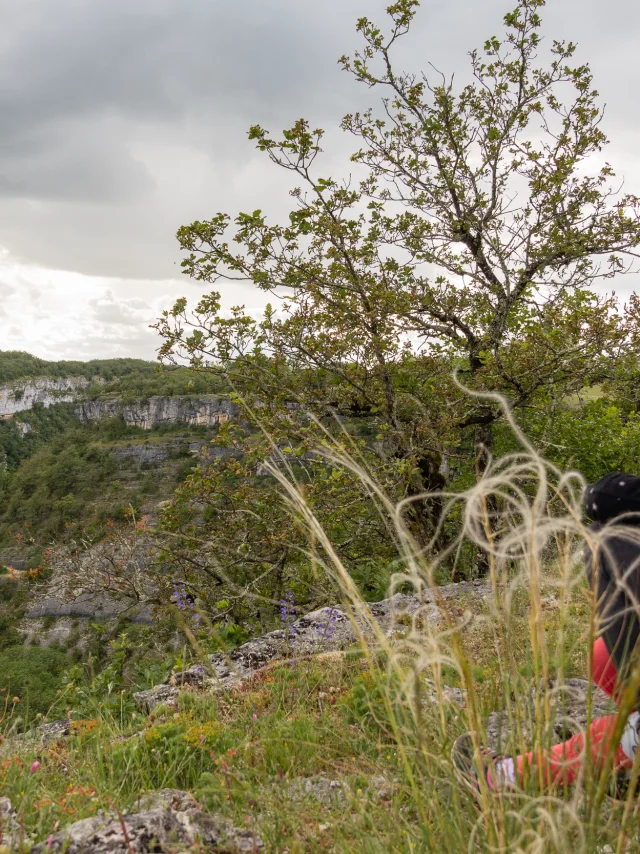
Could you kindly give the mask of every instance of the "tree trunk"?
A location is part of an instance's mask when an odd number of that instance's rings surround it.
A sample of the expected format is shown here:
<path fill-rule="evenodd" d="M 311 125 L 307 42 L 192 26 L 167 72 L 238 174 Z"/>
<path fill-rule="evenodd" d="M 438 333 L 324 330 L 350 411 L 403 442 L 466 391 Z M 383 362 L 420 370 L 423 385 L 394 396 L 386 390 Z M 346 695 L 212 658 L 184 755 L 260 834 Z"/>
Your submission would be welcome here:
<path fill-rule="evenodd" d="M 415 496 L 416 500 L 411 503 L 410 508 L 407 514 L 413 534 L 420 546 L 426 546 L 432 541 L 440 523 L 443 507 L 443 502 L 441 496 L 432 496 L 418 499 L 417 496 L 430 492 L 438 492 L 443 489 L 446 484 L 446 480 L 440 469 L 442 462 L 442 456 L 434 452 L 425 454 L 416 461 L 419 475 L 415 483 L 409 485 L 408 492 L 409 496 Z M 435 546 L 436 552 L 444 548 L 444 532 L 440 530 Z"/>
<path fill-rule="evenodd" d="M 479 481 L 490 464 L 494 445 L 493 420 L 477 425 L 476 431 L 475 450 L 475 463 L 476 476 Z M 491 540 L 496 509 L 497 509 L 494 495 L 488 495 L 485 500 L 482 524 L 485 529 L 487 538 Z M 490 571 L 489 551 L 482 548 L 478 555 L 477 564 L 477 577 L 486 577 Z"/>

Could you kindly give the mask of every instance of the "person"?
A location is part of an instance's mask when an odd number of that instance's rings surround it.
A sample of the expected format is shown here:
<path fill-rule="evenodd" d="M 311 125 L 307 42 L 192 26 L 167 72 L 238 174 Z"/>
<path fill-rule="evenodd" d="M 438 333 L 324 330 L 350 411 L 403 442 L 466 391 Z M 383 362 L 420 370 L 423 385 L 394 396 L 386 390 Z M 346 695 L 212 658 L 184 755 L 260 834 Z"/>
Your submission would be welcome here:
<path fill-rule="evenodd" d="M 594 592 L 599 635 L 593 647 L 592 677 L 595 684 L 619 704 L 625 703 L 625 710 L 592 721 L 587 732 L 582 731 L 563 743 L 514 757 L 500 757 L 485 749 L 475 750 L 473 736 L 468 733 L 457 739 L 452 750 L 452 760 L 458 777 L 476 793 L 480 791 L 480 775 L 484 775 L 489 790 L 500 791 L 523 788 L 532 777 L 546 787 L 571 785 L 580 775 L 588 749 L 595 770 L 608 768 L 620 778 L 632 768 L 638 746 L 640 726 L 640 693 L 635 690 L 640 684 L 640 657 L 637 651 L 640 629 L 640 477 L 619 473 L 612 473 L 586 488 L 584 499 L 586 513 L 591 519 L 584 557 L 586 574 Z"/>

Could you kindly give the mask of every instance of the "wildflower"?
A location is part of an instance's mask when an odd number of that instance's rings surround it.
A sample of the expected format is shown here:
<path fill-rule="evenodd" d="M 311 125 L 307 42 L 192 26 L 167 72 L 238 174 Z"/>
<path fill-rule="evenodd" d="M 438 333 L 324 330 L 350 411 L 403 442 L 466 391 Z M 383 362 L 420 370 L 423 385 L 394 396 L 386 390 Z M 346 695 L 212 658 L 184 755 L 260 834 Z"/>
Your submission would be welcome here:
<path fill-rule="evenodd" d="M 188 605 L 187 595 L 185 589 L 185 582 L 181 579 L 174 579 L 173 593 L 175 598 L 176 604 L 179 609 L 183 611 L 187 609 Z"/>
<path fill-rule="evenodd" d="M 331 640 L 336 628 L 336 623 L 338 612 L 335 608 L 331 608 L 328 619 L 326 623 L 320 623 L 318 626 L 318 635 L 321 640 Z"/>
<path fill-rule="evenodd" d="M 54 839 L 53 834 L 50 834 L 47 841 L 47 849 L 50 850 L 53 848 L 53 841 Z"/>
<path fill-rule="evenodd" d="M 12 700 L 13 704 L 16 704 L 20 702 L 20 698 L 16 696 L 14 696 Z"/>
<path fill-rule="evenodd" d="M 294 625 L 296 618 L 294 595 L 291 591 L 288 591 L 283 599 L 280 600 L 280 621 L 282 629 L 284 630 L 288 641 L 293 640 L 297 633 Z"/>
<path fill-rule="evenodd" d="M 37 772 L 40 766 L 40 762 L 36 759 L 32 764 L 30 768 L 30 772 L 33 773 Z"/>
<path fill-rule="evenodd" d="M 173 597 L 176 605 L 181 611 L 185 613 L 189 612 L 193 618 L 196 627 L 199 627 L 200 621 L 200 614 L 195 611 L 196 603 L 194 597 L 187 587 L 187 582 L 183 579 L 179 579 L 173 578 Z"/>
<path fill-rule="evenodd" d="M 256 713 L 253 713 L 252 718 L 253 722 L 256 723 L 258 719 L 258 717 Z"/>

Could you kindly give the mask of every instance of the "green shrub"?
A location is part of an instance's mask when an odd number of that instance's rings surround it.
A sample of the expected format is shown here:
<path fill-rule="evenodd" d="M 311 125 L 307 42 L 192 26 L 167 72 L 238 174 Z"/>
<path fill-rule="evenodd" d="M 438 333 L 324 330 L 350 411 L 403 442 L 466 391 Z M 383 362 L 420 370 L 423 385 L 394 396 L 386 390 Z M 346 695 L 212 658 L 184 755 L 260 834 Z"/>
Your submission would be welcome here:
<path fill-rule="evenodd" d="M 13 698 L 20 698 L 13 714 L 20 717 L 26 726 L 32 722 L 37 714 L 46 714 L 56 699 L 56 694 L 59 687 L 62 672 L 69 663 L 67 655 L 59 649 L 53 646 L 45 649 L 38 647 L 27 647 L 16 645 L 0 650 L 0 696 L 8 696 L 10 706 Z"/>
<path fill-rule="evenodd" d="M 13 620 L 6 616 L 2 616 L 0 619 L 0 650 L 15 646 L 21 644 L 22 638 L 18 631 L 15 629 Z"/>

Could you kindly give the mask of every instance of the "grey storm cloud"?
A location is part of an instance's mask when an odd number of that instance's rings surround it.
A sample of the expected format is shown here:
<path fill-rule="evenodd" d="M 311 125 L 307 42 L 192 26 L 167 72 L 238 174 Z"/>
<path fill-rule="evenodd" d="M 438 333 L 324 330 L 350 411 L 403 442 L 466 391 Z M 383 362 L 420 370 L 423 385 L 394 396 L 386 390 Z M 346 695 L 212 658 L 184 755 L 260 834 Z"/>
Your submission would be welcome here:
<path fill-rule="evenodd" d="M 335 20 L 330 13 L 331 5 L 275 0 L 242 3 L 225 0 L 121 0 L 94 0 L 90 3 L 60 0 L 54 5 L 46 0 L 13 0 L 0 6 L 5 22 L 2 50 L 3 66 L 12 73 L 0 89 L 5 121 L 17 129 L 33 126 L 35 118 L 42 123 L 108 111 L 138 120 L 177 120 L 196 108 L 205 113 L 215 104 L 242 108 L 238 98 L 260 104 L 266 95 L 271 102 L 287 103 L 296 88 L 315 99 L 319 74 L 326 76 L 324 44 L 334 41 Z"/>
<path fill-rule="evenodd" d="M 0 45 L 0 107 L 2 118 L 1 152 L 7 173 L 13 161 L 23 173 L 31 161 L 58 173 L 61 198 L 68 198 L 69 161 L 78 161 L 76 184 L 86 183 L 89 157 L 103 171 L 113 175 L 116 168 L 143 167 L 127 161 L 126 142 L 135 127 L 146 124 L 190 139 L 206 128 L 222 132 L 237 119 L 242 126 L 255 119 L 280 118 L 296 100 L 319 113 L 333 98 L 324 86 L 334 75 L 335 56 L 327 63 L 336 39 L 335 19 L 326 5 L 288 0 L 251 0 L 245 3 L 226 0 L 96 0 L 90 3 L 62 0 L 53 4 L 46 0 L 6 0 L 0 7 L 4 30 Z M 0 192 L 17 195 L 24 186 L 31 197 L 39 174 L 4 182 Z M 106 181 L 98 179 L 89 182 L 96 201 L 109 192 Z M 200 144 L 215 143 L 215 138 L 203 133 Z M 44 182 L 46 196 L 52 187 L 50 178 Z M 229 144 L 237 151 L 237 139 Z M 141 193 L 149 188 L 141 182 Z"/>
<path fill-rule="evenodd" d="M 326 60 L 327 47 L 335 43 L 335 21 L 325 5 L 278 0 L 243 3 L 215 0 L 95 0 L 89 4 L 73 0 L 12 0 L 0 6 L 4 30 L 0 46 L 0 113 L 2 117 L 0 195 L 18 198 L 127 203 L 151 193 L 154 183 L 142 160 L 135 158 L 130 145 L 144 126 L 214 152 L 217 142 L 237 152 L 237 131 L 254 120 L 285 116 L 291 103 L 299 101 L 313 111 L 322 113 L 328 101 L 324 85 L 335 70 Z"/>
<path fill-rule="evenodd" d="M 229 205 L 244 193 L 235 186 L 242 171 L 255 155 L 245 136 L 249 125 L 257 121 L 281 127 L 308 112 L 315 120 L 339 117 L 348 80 L 336 68 L 336 57 L 347 48 L 355 17 L 366 10 L 366 0 L 352 0 L 349 13 L 337 0 L 322 4 L 285 0 L 94 0 L 90 3 L 68 0 L 2 0 L 0 14 L 0 243 L 20 258 L 47 266 L 96 274 L 139 277 L 174 275 L 177 256 L 173 234 L 181 223 Z"/>
<path fill-rule="evenodd" d="M 279 217 L 287 210 L 289 182 L 245 137 L 250 124 L 261 123 L 274 133 L 303 116 L 329 130 L 323 171 L 333 175 L 349 172 L 348 156 L 357 143 L 337 129 L 343 113 L 377 104 L 381 94 L 358 85 L 338 68 L 337 58 L 361 46 L 354 24 L 363 14 L 383 23 L 386 0 L 83 0 L 0 0 L 0 245 L 22 264 L 123 280 L 176 280 L 180 258 L 174 234 L 179 225 L 223 211 L 262 208 Z M 634 109 L 640 78 L 636 46 L 640 37 L 640 5 L 632 0 L 550 0 L 543 12 L 545 37 L 578 41 L 578 60 L 591 62 L 597 86 L 608 105 L 604 126 L 613 138 L 612 160 L 628 178 L 626 189 L 640 192 L 639 130 Z M 431 64 L 461 82 L 467 78 L 468 52 L 501 29 L 503 16 L 516 0 L 423 0 L 411 33 L 398 47 L 398 65 L 409 70 L 431 70 Z M 133 328 L 146 310 L 109 294 L 88 309 L 101 327 Z"/>

